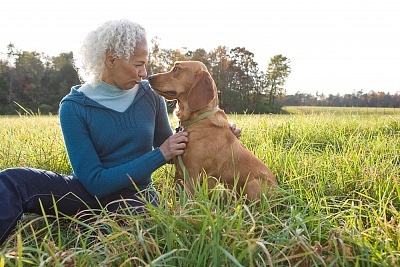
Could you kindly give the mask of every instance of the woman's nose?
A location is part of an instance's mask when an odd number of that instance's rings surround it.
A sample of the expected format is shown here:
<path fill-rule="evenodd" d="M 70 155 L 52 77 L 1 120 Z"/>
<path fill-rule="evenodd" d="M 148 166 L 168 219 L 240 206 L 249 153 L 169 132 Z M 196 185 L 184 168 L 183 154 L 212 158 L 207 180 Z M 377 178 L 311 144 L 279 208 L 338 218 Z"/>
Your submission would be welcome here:
<path fill-rule="evenodd" d="M 147 75 L 147 71 L 145 67 L 143 68 L 138 72 L 140 73 L 138 73 L 141 78 L 145 78 Z"/>

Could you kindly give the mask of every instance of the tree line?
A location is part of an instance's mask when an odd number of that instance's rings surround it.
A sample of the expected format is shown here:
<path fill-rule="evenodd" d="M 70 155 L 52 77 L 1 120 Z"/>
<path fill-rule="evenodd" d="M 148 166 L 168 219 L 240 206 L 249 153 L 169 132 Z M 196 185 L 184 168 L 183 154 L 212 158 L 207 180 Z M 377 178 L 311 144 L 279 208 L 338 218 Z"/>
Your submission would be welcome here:
<path fill-rule="evenodd" d="M 293 95 L 288 95 L 281 101 L 280 105 L 295 106 L 318 106 L 341 107 L 375 107 L 398 108 L 400 107 L 400 94 L 398 93 L 394 94 L 386 93 L 379 91 L 377 92 L 373 91 L 367 92 L 363 92 L 363 90 L 355 91 L 350 94 L 339 95 L 339 94 L 334 95 L 332 94 L 327 95 L 323 94 L 318 94 L 318 92 L 314 95 L 308 93 L 304 93 L 298 92 Z"/>
<path fill-rule="evenodd" d="M 259 70 L 259 65 L 254 59 L 254 54 L 243 47 L 238 47 L 231 49 L 225 46 L 220 46 L 208 52 L 201 48 L 192 51 L 185 48 L 177 49 L 168 49 L 162 48 L 157 37 L 151 40 L 149 60 L 147 67 L 148 74 L 168 71 L 176 60 L 197 60 L 203 62 L 208 68 L 217 85 L 220 103 L 220 107 L 227 112 L 248 113 L 275 113 L 280 111 L 280 107 L 284 105 L 356 106 L 376 106 L 399 107 L 399 95 L 370 92 L 368 93 L 358 92 L 351 95 L 316 95 L 297 93 L 293 95 L 286 95 L 285 88 L 285 82 L 291 72 L 291 60 L 280 54 L 270 57 L 266 71 Z M 71 86 L 81 83 L 72 62 L 73 56 L 72 52 L 62 53 L 53 57 L 34 51 L 20 51 L 11 43 L 7 46 L 7 50 L 0 59 L 0 114 L 16 114 L 16 112 L 24 112 L 21 108 L 44 114 L 57 113 L 60 100 L 69 93 Z"/>
<path fill-rule="evenodd" d="M 220 46 L 207 53 L 203 48 L 191 51 L 184 48 L 180 49 L 167 49 L 161 48 L 158 38 L 152 38 L 149 60 L 147 66 L 148 74 L 168 71 L 176 60 L 197 60 L 202 62 L 207 66 L 217 85 L 220 102 L 220 106 L 228 112 L 236 112 L 241 113 L 245 111 L 262 113 L 267 112 L 277 112 L 278 103 L 285 95 L 284 86 L 286 79 L 290 73 L 290 60 L 282 55 L 277 55 L 271 58 L 268 68 L 265 72 L 259 70 L 258 64 L 254 59 L 254 54 L 242 47 L 237 47 L 233 49 L 224 46 Z M 22 108 L 43 114 L 52 113 L 57 113 L 60 100 L 69 93 L 71 86 L 81 83 L 72 62 L 73 58 L 72 52 L 62 53 L 57 56 L 53 57 L 34 51 L 20 51 L 12 44 L 7 45 L 7 51 L 0 60 L 0 114 L 14 114 Z"/>

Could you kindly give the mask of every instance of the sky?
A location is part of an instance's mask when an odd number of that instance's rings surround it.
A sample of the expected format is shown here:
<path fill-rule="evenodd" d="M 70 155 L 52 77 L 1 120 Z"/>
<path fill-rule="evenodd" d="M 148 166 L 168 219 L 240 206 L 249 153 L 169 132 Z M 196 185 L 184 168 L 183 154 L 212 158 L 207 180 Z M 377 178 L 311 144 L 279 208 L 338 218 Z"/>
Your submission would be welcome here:
<path fill-rule="evenodd" d="M 2 57 L 7 51 L 7 45 L 12 42 L 18 50 L 42 52 L 51 56 L 76 50 L 85 34 L 107 20 L 120 19 L 128 19 L 138 22 L 146 28 L 149 40 L 157 36 L 162 48 L 180 49 L 185 47 L 191 50 L 203 48 L 208 52 L 222 45 L 230 48 L 243 47 L 254 54 L 254 59 L 259 65 L 260 70 L 265 71 L 272 56 L 280 54 L 290 59 L 291 72 L 285 85 L 288 94 L 303 93 L 332 95 L 359 92 L 380 91 L 393 94 L 400 91 L 400 1 L 396 0 L 249 0 L 195 0 L 114 0 L 110 1 L 96 0 L 3 0 L 0 10 L 0 52 Z"/>

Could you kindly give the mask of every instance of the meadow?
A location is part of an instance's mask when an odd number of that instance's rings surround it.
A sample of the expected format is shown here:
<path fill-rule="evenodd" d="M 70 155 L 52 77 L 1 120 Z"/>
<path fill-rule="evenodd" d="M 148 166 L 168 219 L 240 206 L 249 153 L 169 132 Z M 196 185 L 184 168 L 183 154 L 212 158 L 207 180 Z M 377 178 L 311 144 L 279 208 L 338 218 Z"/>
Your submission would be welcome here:
<path fill-rule="evenodd" d="M 208 193 L 205 185 L 196 186 L 195 199 L 189 199 L 186 194 L 173 186 L 174 167 L 167 164 L 154 173 L 154 183 L 160 194 L 160 207 L 147 206 L 149 215 L 120 215 L 116 217 L 103 212 L 88 223 L 60 214 L 56 216 L 25 216 L 6 243 L 0 247 L 0 266 L 225 266 L 400 266 L 400 109 L 370 112 L 362 110 L 318 108 L 312 109 L 288 107 L 285 115 L 230 114 L 228 118 L 242 129 L 242 143 L 271 168 L 280 184 L 277 195 L 272 199 L 262 198 L 259 202 L 248 203 L 239 197 L 226 197 L 227 190 L 222 185 Z M 0 118 L 0 169 L 18 166 L 28 166 L 66 173 L 71 171 L 63 143 L 57 116 L 30 115 Z M 177 122 L 171 117 L 171 125 Z M 107 232 L 98 230 L 106 228 Z"/>

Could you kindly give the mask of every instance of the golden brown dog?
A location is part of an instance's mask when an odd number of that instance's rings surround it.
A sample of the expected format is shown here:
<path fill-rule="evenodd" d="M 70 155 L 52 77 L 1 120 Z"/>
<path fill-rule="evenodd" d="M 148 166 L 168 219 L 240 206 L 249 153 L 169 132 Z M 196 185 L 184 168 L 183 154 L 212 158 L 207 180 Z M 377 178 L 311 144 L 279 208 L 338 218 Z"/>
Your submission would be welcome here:
<path fill-rule="evenodd" d="M 184 184 L 189 193 L 193 194 L 193 183 L 204 177 L 204 171 L 207 176 L 214 177 L 231 188 L 235 189 L 238 193 L 242 192 L 249 199 L 258 199 L 264 191 L 269 197 L 277 184 L 277 180 L 265 164 L 246 149 L 233 133 L 224 111 L 218 108 L 218 99 L 216 85 L 205 65 L 197 61 L 177 61 L 169 72 L 152 75 L 148 77 L 151 86 L 154 91 L 169 100 L 177 100 L 177 106 L 174 112 L 180 123 L 189 134 L 189 141 L 181 159 L 187 171 L 186 175 L 178 161 L 177 156 L 174 160 L 177 172 L 177 177 L 181 179 L 185 178 Z M 210 188 L 216 185 L 209 178 Z"/>

